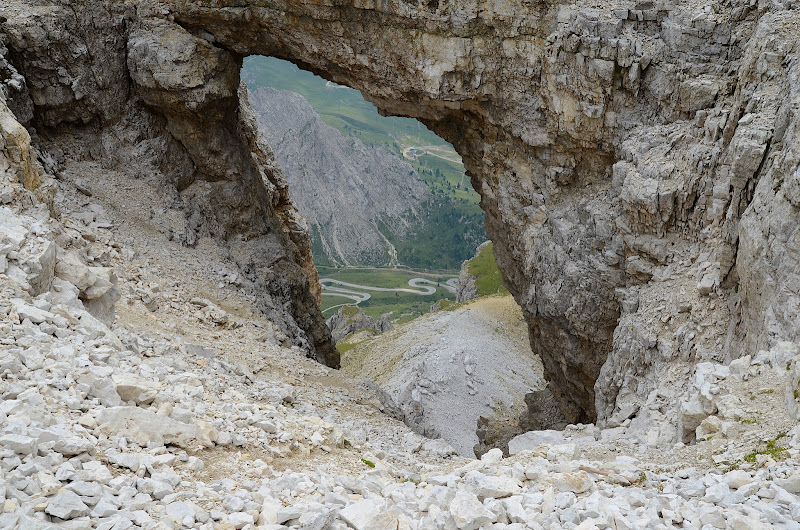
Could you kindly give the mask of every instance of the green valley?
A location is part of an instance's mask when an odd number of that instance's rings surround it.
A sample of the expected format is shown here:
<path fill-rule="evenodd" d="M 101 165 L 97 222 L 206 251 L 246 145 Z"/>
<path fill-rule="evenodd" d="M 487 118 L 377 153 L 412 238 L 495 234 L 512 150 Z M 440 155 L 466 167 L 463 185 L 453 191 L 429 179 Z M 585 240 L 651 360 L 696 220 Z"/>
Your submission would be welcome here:
<path fill-rule="evenodd" d="M 450 144 L 413 119 L 398 117 L 385 117 L 356 90 L 329 82 L 288 62 L 260 56 L 252 56 L 245 60 L 241 75 L 252 92 L 264 87 L 294 92 L 303 96 L 325 123 L 344 135 L 356 138 L 367 146 L 383 148 L 408 163 L 429 190 L 430 195 L 413 214 L 405 218 L 406 227 L 397 231 L 397 218 L 378 215 L 372 221 L 395 250 L 397 265 L 417 270 L 450 270 L 459 268 L 462 261 L 471 257 L 476 246 L 486 239 L 483 223 L 484 214 L 479 205 L 480 197 L 473 189 L 459 156 Z M 325 236 L 336 230 L 335 220 L 329 219 L 310 226 L 314 259 L 318 266 L 340 265 L 342 259 L 330 257 L 331 243 L 325 244 Z M 383 265 L 362 261 L 350 261 L 354 266 Z"/>
<path fill-rule="evenodd" d="M 397 324 L 404 323 L 428 312 L 431 305 L 440 300 L 455 298 L 453 293 L 445 287 L 436 286 L 436 293 L 424 296 L 401 292 L 370 292 L 370 299 L 358 304 L 367 315 L 377 319 L 384 313 L 392 313 L 392 319 Z M 439 273 L 423 274 L 417 272 L 394 269 L 354 268 L 334 268 L 318 266 L 320 278 L 332 279 L 352 284 L 373 286 L 383 288 L 409 288 L 408 281 L 422 276 L 431 281 L 445 285 L 446 281 L 458 276 L 458 271 L 440 271 Z M 336 312 L 341 305 L 354 302 L 342 297 L 323 294 L 321 307 L 325 316 L 329 317 Z"/>
<path fill-rule="evenodd" d="M 428 189 L 428 195 L 415 206 L 414 213 L 399 220 L 396 214 L 377 215 L 370 221 L 396 255 L 392 268 L 374 268 L 372 263 L 350 259 L 351 267 L 342 267 L 341 255 L 331 255 L 331 248 L 342 248 L 328 239 L 331 234 L 341 234 L 342 222 L 336 217 L 347 204 L 340 200 L 330 216 L 309 224 L 314 260 L 321 278 L 355 285 L 408 290 L 410 280 L 423 277 L 443 285 L 457 276 L 462 262 L 472 257 L 477 246 L 487 238 L 483 226 L 484 214 L 479 205 L 480 196 L 474 191 L 458 154 L 450 144 L 414 119 L 384 116 L 356 90 L 329 82 L 288 62 L 266 57 L 253 56 L 245 59 L 241 75 L 251 91 L 251 99 L 257 112 L 271 112 L 273 138 L 270 142 L 279 156 L 283 136 L 273 136 L 277 126 L 284 135 L 303 134 L 309 146 L 306 156 L 337 157 L 321 150 L 327 145 L 323 140 L 310 140 L 315 133 L 307 125 L 293 133 L 287 123 L 294 120 L 294 114 L 271 111 L 267 97 L 278 97 L 263 90 L 272 89 L 298 93 L 308 102 L 325 125 L 332 127 L 345 137 L 353 137 L 369 148 L 384 149 L 409 165 L 410 175 Z M 435 292 L 426 294 L 398 291 L 362 291 L 369 294 L 366 300 L 334 294 L 336 283 L 325 284 L 322 308 L 326 317 L 331 317 L 342 305 L 358 303 L 365 313 L 377 320 L 382 314 L 391 313 L 394 324 L 406 322 L 430 310 L 430 306 L 438 301 L 455 300 L 453 288 L 435 286 Z M 308 184 L 322 165 L 304 167 L 305 173 L 293 183 L 291 178 L 299 152 L 293 152 L 291 157 L 282 163 L 293 191 L 302 200 L 304 193 L 313 196 L 320 190 L 339 185 L 335 181 L 318 179 L 310 190 Z M 365 189 L 367 196 L 383 193 L 385 180 L 374 187 Z M 316 199 L 305 203 L 317 212 L 322 204 Z M 352 144 L 335 143 L 345 148 L 345 158 L 351 154 Z M 361 170 L 368 173 L 374 171 L 373 166 Z M 402 195 L 393 200 L 406 202 Z M 290 102 L 284 97 L 279 105 Z"/>

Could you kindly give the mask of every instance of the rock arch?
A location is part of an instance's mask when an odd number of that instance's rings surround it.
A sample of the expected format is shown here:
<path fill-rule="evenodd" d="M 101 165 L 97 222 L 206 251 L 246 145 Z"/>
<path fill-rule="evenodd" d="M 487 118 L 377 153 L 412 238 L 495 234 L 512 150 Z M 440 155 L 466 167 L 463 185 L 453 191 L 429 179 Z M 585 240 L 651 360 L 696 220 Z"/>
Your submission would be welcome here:
<path fill-rule="evenodd" d="M 10 101 L 21 121 L 41 129 L 44 149 L 59 143 L 66 128 L 90 132 L 103 153 L 128 141 L 120 131 L 139 127 L 141 136 L 163 138 L 157 149 L 163 175 L 185 200 L 189 230 L 223 239 L 270 310 L 282 315 L 295 339 L 313 349 L 319 359 L 335 366 L 337 360 L 312 299 L 317 285 L 306 235 L 267 147 L 258 141 L 237 76 L 243 55 L 260 54 L 287 59 L 330 80 L 356 88 L 386 113 L 415 117 L 456 146 L 480 196 L 505 282 L 526 313 L 533 350 L 541 355 L 555 396 L 569 421 L 607 420 L 634 401 L 656 415 L 673 406 L 670 391 L 657 392 L 676 368 L 703 358 L 736 357 L 745 349 L 796 336 L 797 296 L 779 286 L 798 277 L 784 261 L 793 254 L 787 225 L 771 231 L 777 211 L 796 219 L 798 176 L 778 180 L 777 173 L 788 174 L 798 155 L 786 147 L 796 128 L 797 44 L 781 34 L 796 33 L 798 15 L 778 3 L 756 7 L 734 1 L 725 9 L 661 2 L 613 2 L 601 8 L 575 3 L 469 1 L 351 0 L 316 2 L 298 0 L 119 2 L 53 2 L 45 7 L 13 2 L 2 9 L 8 60 L 28 82 Z M 774 243 L 768 254 L 756 250 L 761 232 Z M 775 292 L 790 302 L 778 308 L 772 300 Z M 36 32 L 36 24 L 54 29 L 47 36 Z M 759 274 L 772 278 L 766 289 L 758 283 Z"/>

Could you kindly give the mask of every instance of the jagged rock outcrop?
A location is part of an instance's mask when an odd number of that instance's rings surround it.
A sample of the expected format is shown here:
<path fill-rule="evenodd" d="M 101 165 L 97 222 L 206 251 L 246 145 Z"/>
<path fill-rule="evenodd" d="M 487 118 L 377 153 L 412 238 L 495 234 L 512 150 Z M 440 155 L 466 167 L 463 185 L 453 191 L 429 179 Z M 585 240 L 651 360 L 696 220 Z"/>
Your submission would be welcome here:
<path fill-rule="evenodd" d="M 376 323 L 376 330 L 381 333 L 384 333 L 391 330 L 394 327 L 392 322 L 390 313 L 383 313 L 379 319 Z"/>
<path fill-rule="evenodd" d="M 357 306 L 348 306 L 346 305 L 341 307 L 337 313 L 327 319 L 326 324 L 330 330 L 333 340 L 337 343 L 357 331 L 364 330 L 380 333 L 385 333 L 393 328 L 390 313 L 383 314 L 376 323 L 374 318 L 365 314 L 361 308 Z"/>
<path fill-rule="evenodd" d="M 470 259 L 462 263 L 456 287 L 456 302 L 460 303 L 474 299 L 478 297 L 478 290 L 475 276 L 469 272 Z M 485 247 L 491 243 L 487 241 L 478 246 L 475 253 L 475 257 L 477 257 Z"/>
<path fill-rule="evenodd" d="M 396 265 L 396 251 L 386 235 L 402 238 L 413 220 L 421 215 L 420 206 L 432 195 L 409 163 L 379 147 L 367 147 L 358 138 L 343 135 L 335 129 L 325 124 L 308 102 L 299 94 L 267 88 L 260 88 L 250 94 L 249 98 L 261 130 L 272 148 L 291 188 L 291 196 L 308 223 L 313 241 L 318 242 L 320 255 L 315 256 L 340 265 L 360 265 L 379 266 Z"/>
<path fill-rule="evenodd" d="M 346 305 L 339 308 L 339 311 L 328 319 L 326 323 L 330 330 L 334 341 L 338 342 L 354 332 L 363 329 L 376 330 L 376 325 L 375 320 L 371 317 L 365 314 L 361 308 Z"/>
<path fill-rule="evenodd" d="M 325 5 L 298 0 L 217 2 L 53 2 L 6 2 L 0 10 L 8 59 L 25 81 L 9 99 L 21 122 L 37 128 L 42 146 L 59 163 L 64 156 L 93 157 L 107 164 L 141 165 L 141 158 L 152 160 L 167 184 L 175 186 L 192 234 L 212 234 L 225 243 L 274 312 L 290 316 L 324 358 L 329 344 L 310 292 L 316 287 L 306 234 L 267 151 L 248 130 L 243 94 L 237 94 L 237 69 L 243 55 L 256 53 L 289 59 L 329 79 L 358 88 L 384 112 L 416 117 L 456 146 L 481 196 L 487 225 L 505 281 L 526 314 L 533 350 L 541 355 L 552 390 L 568 421 L 606 420 L 627 403 L 641 403 L 640 416 L 662 419 L 684 389 L 686 365 L 703 360 L 728 360 L 781 339 L 797 340 L 797 231 L 800 182 L 798 132 L 800 14 L 793 2 L 730 3 L 612 2 L 603 5 L 538 3 L 468 4 L 454 0 L 425 3 L 357 1 Z M 652 440 L 677 440 L 677 432 L 653 427 Z"/>
<path fill-rule="evenodd" d="M 129 5 L 123 2 L 63 2 L 43 3 L 11 2 L 0 7 L 3 22 L 1 34 L 11 81 L 6 83 L 9 106 L 34 135 L 35 144 L 51 172 L 70 179 L 66 166 L 95 160 L 104 167 L 127 172 L 131 180 L 147 177 L 173 196 L 168 212 L 170 236 L 192 247 L 203 237 L 213 241 L 238 267 L 244 288 L 256 293 L 260 308 L 290 337 L 320 361 L 338 367 L 338 356 L 318 307 L 320 289 L 311 256 L 307 227 L 289 198 L 287 184 L 269 148 L 260 136 L 239 80 L 241 57 L 218 47 L 171 22 L 156 4 Z"/>
<path fill-rule="evenodd" d="M 462 268 L 460 272 L 456 289 L 456 301 L 457 303 L 468 301 L 477 298 L 478 294 L 477 288 L 475 282 L 475 277 L 467 272 L 462 264 Z"/>

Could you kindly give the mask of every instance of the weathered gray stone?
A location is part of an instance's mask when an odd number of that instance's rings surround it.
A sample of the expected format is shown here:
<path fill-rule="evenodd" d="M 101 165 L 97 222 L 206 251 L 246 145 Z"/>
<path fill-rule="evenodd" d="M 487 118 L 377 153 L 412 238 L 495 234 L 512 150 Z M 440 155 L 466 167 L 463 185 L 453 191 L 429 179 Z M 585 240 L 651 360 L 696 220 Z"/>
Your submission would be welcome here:
<path fill-rule="evenodd" d="M 234 528 L 238 530 L 242 528 L 247 525 L 254 525 L 254 520 L 253 516 L 247 513 L 241 512 L 237 512 L 227 516 L 228 521 Z"/>
<path fill-rule="evenodd" d="M 278 509 L 276 513 L 276 520 L 275 518 L 277 524 L 283 524 L 290 520 L 297 519 L 305 513 L 303 507 L 299 506 L 290 506 Z"/>
<path fill-rule="evenodd" d="M 26 264 L 29 271 L 27 279 L 30 286 L 29 293 L 35 297 L 49 290 L 52 284 L 57 252 L 57 247 L 55 243 L 51 241 L 46 241 L 42 246 L 37 253 L 26 260 Z"/>
<path fill-rule="evenodd" d="M 794 473 L 789 477 L 785 479 L 779 479 L 775 482 L 782 488 L 788 492 L 796 495 L 800 493 L 800 473 Z"/>
<path fill-rule="evenodd" d="M 731 361 L 729 366 L 731 375 L 741 377 L 748 373 L 751 365 L 752 356 L 747 355 L 736 360 Z"/>
<path fill-rule="evenodd" d="M 71 482 L 66 486 L 67 490 L 71 491 L 84 498 L 89 497 L 99 498 L 104 492 L 103 486 L 95 482 L 90 482 L 79 480 Z"/>
<path fill-rule="evenodd" d="M 82 293 L 92 286 L 95 280 L 92 275 L 88 267 L 75 252 L 64 252 L 59 254 L 57 262 L 55 266 L 55 273 L 57 277 L 72 284 Z"/>
<path fill-rule="evenodd" d="M 465 486 L 482 500 L 486 498 L 501 498 L 508 497 L 520 491 L 520 485 L 519 481 L 513 478 L 504 476 L 489 476 L 477 471 L 470 471 L 464 478 Z"/>
<path fill-rule="evenodd" d="M 174 486 L 167 482 L 150 478 L 137 479 L 137 487 L 138 491 L 159 500 L 174 492 Z"/>
<path fill-rule="evenodd" d="M 568 441 L 564 436 L 563 432 L 552 430 L 547 430 L 543 431 L 530 431 L 517 436 L 513 438 L 509 441 L 509 454 L 514 455 L 527 450 L 533 450 L 542 445 L 559 445 L 568 443 Z"/>
<path fill-rule="evenodd" d="M 181 501 L 176 501 L 166 505 L 165 510 L 168 516 L 180 522 L 188 517 L 194 519 L 195 515 L 195 511 L 187 502 Z M 234 523 L 229 520 L 232 524 Z"/>
<path fill-rule="evenodd" d="M 64 491 L 49 499 L 45 512 L 55 517 L 66 520 L 84 516 L 90 514 L 90 509 L 81 499 L 78 495 L 71 491 Z"/>
<path fill-rule="evenodd" d="M 138 405 L 143 405 L 151 403 L 155 398 L 162 386 L 158 383 L 130 373 L 119 373 L 112 376 L 115 391 L 124 402 L 128 402 L 132 401 Z"/>
<path fill-rule="evenodd" d="M 100 267 L 89 267 L 90 272 L 95 278 L 94 282 L 82 295 L 83 302 L 86 310 L 106 325 L 111 326 L 114 319 L 115 309 L 115 304 L 122 297 L 117 286 L 118 281 L 115 273 L 112 268 Z"/>
<path fill-rule="evenodd" d="M 784 400 L 787 408 L 794 417 L 800 420 L 800 356 L 799 354 L 786 363 L 785 367 L 789 369 L 786 371 L 787 378 Z"/>
<path fill-rule="evenodd" d="M 20 455 L 30 455 L 36 453 L 37 444 L 36 439 L 26 435 L 11 433 L 0 436 L 0 447 L 4 447 L 9 449 Z"/>
<path fill-rule="evenodd" d="M 94 451 L 95 445 L 93 442 L 87 439 L 77 438 L 65 438 L 57 440 L 53 446 L 54 450 L 66 456 L 73 456 Z"/>
<path fill-rule="evenodd" d="M 458 529 L 475 530 L 493 521 L 495 517 L 489 510 L 485 509 L 474 494 L 461 491 L 457 491 L 449 507 L 449 510 Z"/>
<path fill-rule="evenodd" d="M 373 527 L 374 522 L 382 512 L 382 507 L 372 500 L 365 499 L 349 505 L 340 511 L 339 516 L 356 530 L 365 530 Z"/>
<path fill-rule="evenodd" d="M 111 378 L 105 377 L 99 377 L 92 374 L 85 374 L 79 378 L 79 382 L 89 386 L 89 395 L 99 400 L 102 405 L 109 407 L 118 406 L 122 404 L 122 400 L 116 390 L 114 382 Z"/>
<path fill-rule="evenodd" d="M 374 319 L 365 314 L 360 307 L 353 308 L 352 306 L 342 306 L 337 313 L 329 318 L 326 323 L 330 329 L 333 339 L 337 342 L 356 331 L 364 329 L 376 329 L 376 325 Z"/>
<path fill-rule="evenodd" d="M 33 323 L 38 324 L 49 321 L 51 322 L 57 317 L 52 313 L 29 305 L 20 299 L 12 299 L 12 302 L 19 317 L 20 321 L 27 319 Z"/>
<path fill-rule="evenodd" d="M 196 438 L 198 433 L 196 426 L 182 423 L 167 417 L 158 415 L 151 411 L 136 407 L 110 407 L 102 410 L 97 418 L 99 428 L 110 434 L 118 436 L 124 436 L 129 440 L 141 446 L 146 446 L 148 442 L 160 444 L 170 444 L 188 448 L 193 442 L 204 443 Z"/>

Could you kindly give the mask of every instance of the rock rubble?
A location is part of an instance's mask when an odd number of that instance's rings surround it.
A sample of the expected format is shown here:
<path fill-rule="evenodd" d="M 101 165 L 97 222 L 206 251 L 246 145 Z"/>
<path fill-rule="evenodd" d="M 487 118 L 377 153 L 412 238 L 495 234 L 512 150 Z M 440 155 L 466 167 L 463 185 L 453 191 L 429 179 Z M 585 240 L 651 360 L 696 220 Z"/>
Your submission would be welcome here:
<path fill-rule="evenodd" d="M 35 230 L 10 230 L 3 241 L 13 249 L 56 246 L 49 269 L 25 269 L 30 254 L 9 249 L 0 279 L 0 389 L 0 491 L 3 501 L 0 525 L 4 528 L 231 528 L 406 529 L 451 528 L 656 528 L 674 525 L 705 528 L 800 528 L 800 429 L 797 425 L 795 387 L 799 358 L 797 344 L 786 343 L 726 365 L 709 363 L 698 365 L 679 407 L 684 434 L 692 444 L 648 448 L 635 412 L 618 414 L 619 426 L 603 430 L 591 425 L 570 425 L 563 431 L 529 433 L 510 441 L 511 458 L 494 448 L 477 460 L 461 459 L 447 442 L 423 438 L 377 411 L 378 403 L 342 378 L 336 386 L 333 371 L 311 361 L 265 320 L 223 310 L 217 302 L 184 289 L 167 274 L 155 283 L 148 270 L 180 262 L 180 257 L 164 254 L 160 263 L 143 254 L 152 243 L 147 233 L 118 244 L 116 237 L 128 233 L 109 222 L 95 228 L 78 222 L 86 208 L 70 185 L 61 183 L 58 205 L 66 213 L 58 219 L 14 204 L 2 210 L 6 226 L 40 226 Z M 61 255 L 73 271 L 102 266 L 113 272 L 121 300 L 111 304 L 113 319 L 109 326 L 86 309 L 86 273 L 59 277 Z M 157 285 L 161 301 L 155 313 L 138 294 L 143 284 Z M 54 272 L 47 291 L 32 286 L 29 277 Z M 228 319 L 208 318 L 208 306 L 224 311 Z M 60 244 L 70 241 L 91 241 L 66 252 Z M 18 195 L 28 196 L 15 180 L 7 182 Z"/>

